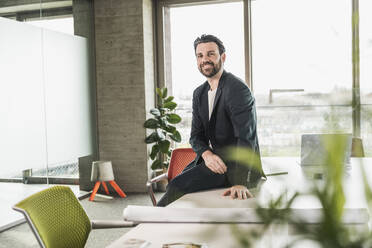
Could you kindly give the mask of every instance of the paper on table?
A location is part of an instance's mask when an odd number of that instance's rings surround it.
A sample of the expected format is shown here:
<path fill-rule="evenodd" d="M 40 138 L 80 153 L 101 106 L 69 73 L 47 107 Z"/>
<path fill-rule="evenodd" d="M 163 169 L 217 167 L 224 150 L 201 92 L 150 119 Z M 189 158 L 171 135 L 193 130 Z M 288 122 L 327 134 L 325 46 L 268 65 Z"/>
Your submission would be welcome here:
<path fill-rule="evenodd" d="M 124 209 L 123 216 L 126 221 L 131 221 L 137 223 L 154 223 L 158 222 L 167 223 L 262 223 L 262 220 L 258 217 L 254 208 L 173 208 L 155 207 L 130 205 Z M 292 209 L 292 219 L 297 222 L 313 224 L 316 223 L 320 223 L 322 216 L 322 209 Z M 369 216 L 367 209 L 363 208 L 357 209 L 345 209 L 342 221 L 346 224 L 363 224 L 368 222 Z"/>
<path fill-rule="evenodd" d="M 160 207 L 138 206 L 130 205 L 125 208 L 123 213 L 124 219 L 133 221 L 137 223 L 152 222 L 189 223 L 231 223 L 248 222 L 260 222 L 256 214 L 254 209 L 250 208 L 168 208 Z"/>
<path fill-rule="evenodd" d="M 152 244 L 146 240 L 136 239 L 131 238 L 126 240 L 122 243 L 120 244 L 122 248 L 146 248 L 150 246 Z"/>

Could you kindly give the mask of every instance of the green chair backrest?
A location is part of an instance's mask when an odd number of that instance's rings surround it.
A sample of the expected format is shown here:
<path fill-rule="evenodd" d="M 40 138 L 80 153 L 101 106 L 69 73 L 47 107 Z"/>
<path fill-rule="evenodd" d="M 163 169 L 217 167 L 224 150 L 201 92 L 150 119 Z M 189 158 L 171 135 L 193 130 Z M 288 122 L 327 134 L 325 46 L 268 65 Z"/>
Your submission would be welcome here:
<path fill-rule="evenodd" d="M 91 224 L 89 218 L 70 188 L 65 186 L 54 186 L 34 194 L 16 204 L 13 208 L 14 209 L 23 213 L 29 223 L 42 247 L 52 248 L 65 247 L 77 248 L 84 247 L 91 229 Z"/>

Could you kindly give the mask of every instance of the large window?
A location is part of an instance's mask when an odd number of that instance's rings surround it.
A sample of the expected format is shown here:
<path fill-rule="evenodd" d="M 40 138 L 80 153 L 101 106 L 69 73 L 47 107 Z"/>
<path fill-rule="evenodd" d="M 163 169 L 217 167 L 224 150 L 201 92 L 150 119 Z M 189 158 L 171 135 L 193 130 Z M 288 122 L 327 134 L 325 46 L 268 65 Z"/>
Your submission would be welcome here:
<path fill-rule="evenodd" d="M 252 1 L 252 47 L 253 87 L 257 102 L 258 122 L 258 130 L 261 148 L 263 155 L 299 155 L 301 134 L 308 133 L 343 132 L 352 133 L 351 96 L 352 78 L 351 39 L 351 5 L 349 0 L 264 0 L 266 1 Z"/>
<path fill-rule="evenodd" d="M 360 16 L 360 81 L 361 106 L 361 135 L 363 139 L 364 149 L 367 156 L 372 156 L 372 89 L 372 28 L 371 30 L 372 18 L 371 14 L 372 8 L 372 1 L 368 0 L 360 0 L 359 10 Z"/>
<path fill-rule="evenodd" d="M 245 75 L 243 12 L 243 2 L 233 2 L 235 3 L 212 4 L 184 7 L 170 7 L 170 21 L 171 59 L 172 85 L 174 97 L 179 105 L 178 110 L 183 119 L 182 123 L 180 124 L 183 144 L 188 143 L 190 133 L 192 94 L 194 89 L 206 81 L 205 77 L 197 70 L 193 41 L 202 34 L 213 34 L 220 38 L 225 44 L 227 57 L 225 65 L 225 69 L 244 79 Z"/>
<path fill-rule="evenodd" d="M 202 33 L 214 33 L 222 39 L 227 48 L 227 56 L 226 69 L 249 82 L 256 99 L 258 122 L 258 131 L 262 156 L 299 156 L 301 135 L 307 133 L 354 133 L 358 137 L 359 121 L 366 155 L 371 156 L 372 141 L 372 126 L 368 120 L 372 117 L 372 76 L 370 68 L 372 64 L 372 34 L 370 30 L 372 3 L 368 0 L 360 0 L 360 13 L 355 17 L 360 17 L 360 86 L 361 112 L 360 119 L 355 114 L 355 109 L 352 105 L 353 95 L 353 85 L 358 77 L 358 72 L 353 74 L 353 66 L 358 64 L 353 57 L 353 31 L 358 27 L 352 24 L 352 3 L 358 0 L 276 0 L 232 2 L 217 4 L 196 5 L 197 1 L 189 2 L 162 0 L 163 6 L 169 11 L 164 20 L 163 38 L 169 43 L 170 53 L 164 60 L 166 65 L 164 69 L 168 74 L 176 99 L 180 104 L 179 112 L 184 118 L 182 125 L 183 142 L 188 143 L 191 119 L 191 101 L 193 89 L 205 80 L 197 70 L 192 45 L 193 39 Z"/>

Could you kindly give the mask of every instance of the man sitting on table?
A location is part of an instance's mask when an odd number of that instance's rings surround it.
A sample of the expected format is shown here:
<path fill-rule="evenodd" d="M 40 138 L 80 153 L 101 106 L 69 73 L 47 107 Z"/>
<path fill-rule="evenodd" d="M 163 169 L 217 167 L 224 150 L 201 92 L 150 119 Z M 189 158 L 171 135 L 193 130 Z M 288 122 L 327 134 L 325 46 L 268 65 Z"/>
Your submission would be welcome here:
<path fill-rule="evenodd" d="M 186 167 L 181 174 L 176 177 L 168 184 L 166 192 L 157 205 L 165 206 L 179 198 L 184 194 L 209 189 L 223 187 L 229 187 L 223 195 L 229 195 L 233 198 L 242 199 L 253 197 L 247 188 L 255 186 L 260 179 L 264 175 L 261 169 L 241 165 L 234 161 L 228 161 L 224 153 L 226 147 L 248 147 L 260 156 L 259 147 L 256 129 L 256 121 L 255 100 L 245 82 L 223 69 L 226 57 L 224 44 L 214 35 L 203 35 L 195 40 L 194 46 L 198 69 L 205 76 L 207 80 L 193 92 L 193 108 L 190 144 L 197 155 L 195 160 Z"/>

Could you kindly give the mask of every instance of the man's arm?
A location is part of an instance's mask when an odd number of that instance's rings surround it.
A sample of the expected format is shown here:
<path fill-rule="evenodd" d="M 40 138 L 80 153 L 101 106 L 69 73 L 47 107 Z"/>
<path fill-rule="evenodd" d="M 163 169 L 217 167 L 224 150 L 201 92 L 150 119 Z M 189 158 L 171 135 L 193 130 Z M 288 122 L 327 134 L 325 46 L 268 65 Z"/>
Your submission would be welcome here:
<path fill-rule="evenodd" d="M 259 155 L 259 150 L 256 129 L 256 117 L 254 99 L 248 87 L 243 84 L 233 84 L 232 87 L 226 96 L 227 105 L 234 131 L 234 135 L 237 139 L 237 147 L 247 147 L 253 150 Z M 245 199 L 253 197 L 253 196 L 246 187 L 254 181 L 258 181 L 261 176 L 261 173 L 251 168 L 240 164 L 234 161 L 229 164 L 229 169 L 227 173 L 228 180 L 233 186 L 224 191 L 223 195 L 225 196 L 229 195 L 233 199 Z"/>
<path fill-rule="evenodd" d="M 202 155 L 204 161 L 206 166 L 215 173 L 222 174 L 226 173 L 227 169 L 226 165 L 220 157 L 209 150 L 206 150 Z"/>
<path fill-rule="evenodd" d="M 251 149 L 260 157 L 256 129 L 256 120 L 255 101 L 248 87 L 242 83 L 235 82 L 231 84 L 226 96 L 226 102 L 230 117 L 232 122 L 234 135 L 237 140 L 236 147 L 245 147 Z M 241 165 L 235 161 L 229 164 L 229 169 L 227 174 L 229 182 L 233 185 L 241 185 L 245 186 L 256 183 L 261 178 L 262 174 L 261 164 L 252 164 L 249 166 Z"/>
<path fill-rule="evenodd" d="M 198 157 L 202 157 L 206 165 L 209 169 L 215 173 L 223 174 L 226 173 L 227 169 L 226 165 L 224 163 L 221 158 L 212 152 L 207 142 L 208 142 L 206 136 L 200 116 L 199 112 L 200 104 L 199 99 L 200 101 L 200 95 L 197 94 L 198 90 L 195 90 L 193 96 L 192 109 L 193 107 L 192 116 L 192 121 L 190 143 L 194 151 L 197 153 Z"/>
<path fill-rule="evenodd" d="M 192 106 L 192 122 L 190 139 L 189 141 L 193 149 L 200 158 L 204 152 L 208 150 L 210 149 L 206 140 L 206 137 L 203 126 L 202 121 L 199 114 L 199 107 L 200 105 L 199 100 L 200 96 L 197 94 L 197 90 L 195 90 L 193 95 Z"/>

